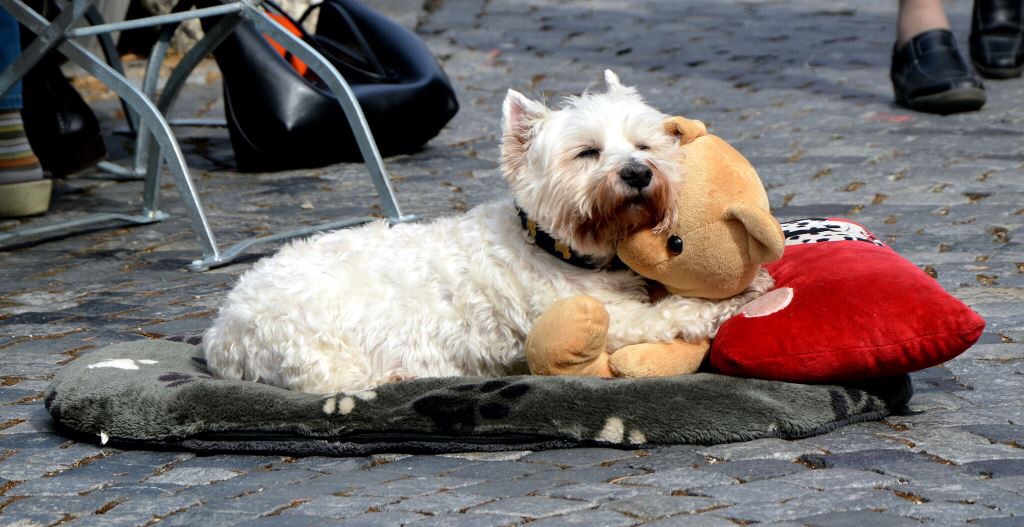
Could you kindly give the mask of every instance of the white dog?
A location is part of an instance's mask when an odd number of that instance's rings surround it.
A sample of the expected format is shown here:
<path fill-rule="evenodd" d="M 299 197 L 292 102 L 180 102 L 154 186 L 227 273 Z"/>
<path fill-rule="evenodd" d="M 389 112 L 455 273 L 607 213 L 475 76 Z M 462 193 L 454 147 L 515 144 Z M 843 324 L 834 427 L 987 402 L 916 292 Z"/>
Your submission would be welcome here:
<path fill-rule="evenodd" d="M 631 271 L 613 269 L 616 241 L 640 228 L 663 228 L 675 222 L 676 139 L 662 131 L 665 115 L 645 104 L 633 88 L 623 86 L 612 71 L 605 71 L 607 92 L 568 98 L 563 108 L 554 111 L 510 89 L 503 105 L 502 171 L 515 199 L 476 207 L 463 215 L 427 223 L 388 226 L 383 223 L 329 233 L 292 243 L 245 274 L 228 298 L 203 343 L 209 366 L 220 377 L 252 380 L 316 394 L 364 390 L 389 381 L 428 376 L 501 375 L 525 372 L 524 344 L 535 320 L 558 299 L 586 293 L 606 303 L 611 318 L 610 347 L 683 337 L 700 338 L 713 333 L 719 322 L 770 285 L 759 279 L 754 290 L 725 303 L 672 297 L 651 305 L 643 279 Z"/>

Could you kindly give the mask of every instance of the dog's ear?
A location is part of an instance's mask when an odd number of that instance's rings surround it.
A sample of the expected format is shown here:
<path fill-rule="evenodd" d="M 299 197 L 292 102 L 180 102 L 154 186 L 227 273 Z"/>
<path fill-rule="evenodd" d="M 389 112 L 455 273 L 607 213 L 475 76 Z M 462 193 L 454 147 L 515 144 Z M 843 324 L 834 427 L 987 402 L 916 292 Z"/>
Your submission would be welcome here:
<path fill-rule="evenodd" d="M 604 72 L 604 77 L 608 93 L 619 93 L 630 94 L 635 93 L 635 88 L 624 86 L 617 75 L 611 69 L 606 69 Z"/>
<path fill-rule="evenodd" d="M 510 135 L 525 140 L 525 136 L 536 122 L 547 114 L 548 110 L 542 103 L 531 100 L 515 90 L 509 89 L 503 104 L 503 134 L 507 139 Z"/>
<path fill-rule="evenodd" d="M 683 117 L 676 116 L 666 119 L 663 123 L 663 128 L 666 134 L 676 137 L 680 145 L 686 144 L 699 137 L 707 135 L 706 127 L 704 123 L 698 120 L 687 119 Z"/>
<path fill-rule="evenodd" d="M 511 179 L 525 163 L 525 155 L 535 124 L 548 114 L 548 109 L 541 103 L 530 99 L 515 91 L 510 89 L 503 103 L 502 139 L 501 152 L 503 172 L 507 178 Z"/>

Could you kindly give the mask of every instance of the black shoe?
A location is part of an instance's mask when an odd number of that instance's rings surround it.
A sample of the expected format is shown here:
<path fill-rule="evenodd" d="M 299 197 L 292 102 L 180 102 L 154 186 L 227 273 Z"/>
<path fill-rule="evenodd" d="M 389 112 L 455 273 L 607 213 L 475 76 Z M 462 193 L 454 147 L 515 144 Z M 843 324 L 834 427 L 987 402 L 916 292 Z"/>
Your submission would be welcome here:
<path fill-rule="evenodd" d="M 935 29 L 918 34 L 900 48 L 894 47 L 891 68 L 891 77 L 897 102 L 917 111 L 941 114 L 948 114 L 976 110 L 985 104 L 986 98 L 983 84 L 973 73 L 958 51 L 955 39 L 951 31 L 944 29 Z"/>
<path fill-rule="evenodd" d="M 1024 70 L 1024 4 L 1021 0 L 975 0 L 974 4 L 970 40 L 970 55 L 975 68 L 983 75 L 990 78 L 1010 78 L 1020 76 Z"/>
<path fill-rule="evenodd" d="M 97 119 L 91 110 L 64 75 L 59 66 L 60 56 L 51 52 L 32 68 L 22 79 L 23 104 L 21 113 L 26 135 L 32 148 L 44 169 L 58 178 L 93 166 L 105 157 L 106 152 Z M 22 27 L 22 46 L 26 47 L 35 37 Z"/>

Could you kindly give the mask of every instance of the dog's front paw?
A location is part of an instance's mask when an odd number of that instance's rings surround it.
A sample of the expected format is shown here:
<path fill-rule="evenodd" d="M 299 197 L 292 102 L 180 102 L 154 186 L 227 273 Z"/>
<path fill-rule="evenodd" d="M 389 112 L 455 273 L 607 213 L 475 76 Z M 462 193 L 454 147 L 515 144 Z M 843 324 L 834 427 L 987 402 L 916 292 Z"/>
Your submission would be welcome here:
<path fill-rule="evenodd" d="M 551 306 L 535 323 L 526 343 L 527 359 L 531 373 L 541 375 L 574 375 L 612 377 L 608 364 L 607 341 L 609 315 L 602 303 L 593 297 L 581 295 L 560 300 Z"/>

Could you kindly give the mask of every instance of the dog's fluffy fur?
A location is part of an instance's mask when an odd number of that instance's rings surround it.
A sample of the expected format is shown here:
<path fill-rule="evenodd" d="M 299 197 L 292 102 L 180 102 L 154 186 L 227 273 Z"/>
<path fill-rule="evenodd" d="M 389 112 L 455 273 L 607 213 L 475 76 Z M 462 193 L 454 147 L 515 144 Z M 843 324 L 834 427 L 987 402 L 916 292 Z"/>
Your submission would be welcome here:
<path fill-rule="evenodd" d="M 629 271 L 596 271 L 571 266 L 530 244 L 511 200 L 476 207 L 465 214 L 428 223 L 387 226 L 383 223 L 325 234 L 289 244 L 275 256 L 258 262 L 231 292 L 203 343 L 210 368 L 221 377 L 253 380 L 313 393 L 365 390 L 388 381 L 426 376 L 497 375 L 525 372 L 524 344 L 535 320 L 558 299 L 586 293 L 606 303 L 612 320 L 608 342 L 612 347 L 678 337 L 701 338 L 713 333 L 719 322 L 771 285 L 764 274 L 746 294 L 723 303 L 673 297 L 651 305 L 642 278 Z M 612 72 L 606 71 L 607 92 L 571 98 L 557 111 L 510 90 L 503 106 L 502 170 L 517 204 L 545 231 L 598 264 L 614 258 L 616 240 L 639 228 L 662 228 L 675 222 L 676 144 L 661 128 L 665 116 L 644 103 L 634 89 L 623 86 Z M 648 166 L 653 174 L 649 185 L 639 190 L 624 183 L 619 171 L 635 162 Z"/>

